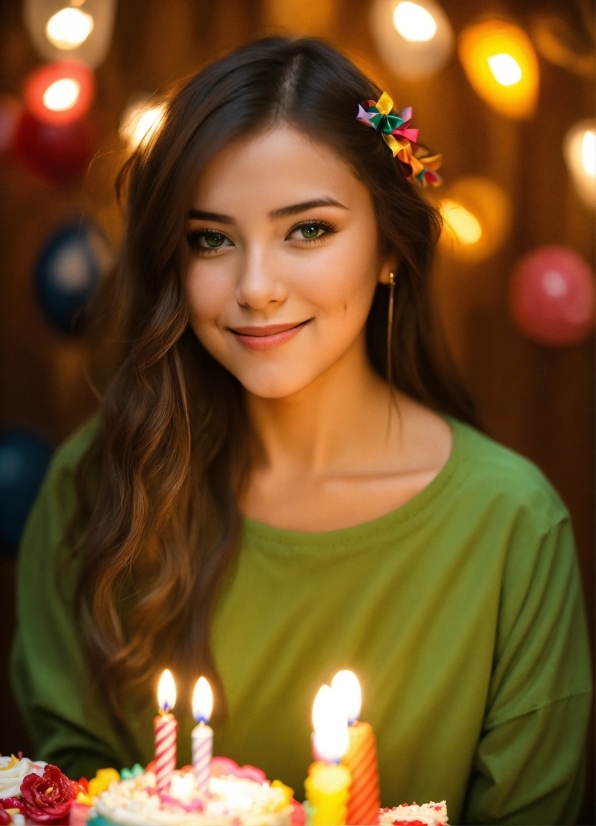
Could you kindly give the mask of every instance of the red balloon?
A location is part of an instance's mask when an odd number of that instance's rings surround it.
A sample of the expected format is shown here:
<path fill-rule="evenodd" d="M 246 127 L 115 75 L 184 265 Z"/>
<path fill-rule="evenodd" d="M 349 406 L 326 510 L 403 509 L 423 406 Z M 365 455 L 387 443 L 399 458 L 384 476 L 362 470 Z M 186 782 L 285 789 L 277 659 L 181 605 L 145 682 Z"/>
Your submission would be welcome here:
<path fill-rule="evenodd" d="M 93 155 L 95 142 L 95 134 L 92 125 L 83 119 L 60 125 L 40 121 L 29 112 L 25 111 L 20 118 L 15 135 L 15 152 L 18 158 L 33 171 L 52 182 L 68 182 L 82 175 L 87 169 Z"/>
<path fill-rule="evenodd" d="M 516 265 L 510 285 L 509 297 L 510 309 L 514 322 L 527 337 L 541 344 L 560 346 L 576 344 L 586 339 L 593 330 L 595 313 L 594 300 L 594 275 L 586 261 L 573 251 L 563 246 L 549 245 L 538 248 L 521 259 Z"/>

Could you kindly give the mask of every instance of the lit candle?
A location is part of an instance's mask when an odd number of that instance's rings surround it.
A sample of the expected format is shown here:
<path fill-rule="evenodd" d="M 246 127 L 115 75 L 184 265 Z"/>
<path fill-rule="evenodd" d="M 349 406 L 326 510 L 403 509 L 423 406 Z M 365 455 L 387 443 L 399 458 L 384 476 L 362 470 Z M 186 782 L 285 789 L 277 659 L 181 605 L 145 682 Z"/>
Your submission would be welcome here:
<path fill-rule="evenodd" d="M 344 707 L 348 718 L 349 747 L 341 761 L 349 768 L 352 779 L 349 794 L 347 818 L 346 823 L 367 826 L 378 823 L 380 802 L 379 795 L 379 783 L 375 736 L 369 723 L 359 721 L 362 698 L 360 685 L 356 676 L 350 671 L 339 671 L 332 680 L 332 690 Z"/>
<path fill-rule="evenodd" d="M 195 686 L 192 701 L 193 715 L 198 725 L 192 730 L 192 759 L 198 792 L 206 792 L 209 781 L 212 756 L 213 734 L 212 728 L 207 725 L 211 715 L 213 704 L 213 697 L 210 685 L 206 679 L 201 676 Z"/>
<path fill-rule="evenodd" d="M 176 746 L 177 722 L 171 711 L 175 707 L 176 697 L 176 690 L 174 680 L 170 671 L 166 669 L 161 676 L 158 687 L 158 696 L 159 714 L 154 718 L 155 739 L 156 785 L 159 791 L 169 787 L 171 777 L 176 767 Z"/>
<path fill-rule="evenodd" d="M 311 826 L 341 826 L 346 823 L 348 796 L 351 779 L 350 770 L 339 762 L 349 746 L 347 720 L 342 705 L 338 703 L 330 687 L 325 685 L 319 690 L 313 706 L 313 750 L 317 759 L 310 767 L 305 785 L 307 799 L 313 810 Z"/>

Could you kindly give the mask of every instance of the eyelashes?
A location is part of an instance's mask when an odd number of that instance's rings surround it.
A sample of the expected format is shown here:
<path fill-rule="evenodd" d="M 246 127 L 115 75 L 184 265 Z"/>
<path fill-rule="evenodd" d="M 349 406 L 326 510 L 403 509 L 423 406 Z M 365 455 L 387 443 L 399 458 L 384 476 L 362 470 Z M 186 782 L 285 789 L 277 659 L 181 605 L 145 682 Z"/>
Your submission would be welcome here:
<path fill-rule="evenodd" d="M 187 240 L 189 248 L 194 252 L 203 255 L 217 254 L 218 250 L 233 245 L 224 243 L 230 240 L 221 230 L 201 229 L 187 233 Z M 301 245 L 310 245 L 320 243 L 328 236 L 337 231 L 335 225 L 320 219 L 315 220 L 303 221 L 291 228 L 286 239 L 298 230 L 302 229 L 311 230 L 322 230 L 322 233 L 310 238 L 302 236 L 298 239 Z"/>

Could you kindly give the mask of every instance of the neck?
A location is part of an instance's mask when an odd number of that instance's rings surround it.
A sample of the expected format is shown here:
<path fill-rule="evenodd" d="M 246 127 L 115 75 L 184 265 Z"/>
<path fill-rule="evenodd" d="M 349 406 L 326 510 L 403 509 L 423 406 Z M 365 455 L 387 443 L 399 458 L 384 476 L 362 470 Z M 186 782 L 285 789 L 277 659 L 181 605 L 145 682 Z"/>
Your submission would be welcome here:
<path fill-rule="evenodd" d="M 366 355 L 364 337 L 361 337 L 344 356 L 310 384 L 291 396 L 273 400 L 248 394 L 247 403 L 252 427 L 263 450 L 259 464 L 269 467 L 283 465 L 287 470 L 318 472 L 352 467 L 354 454 L 363 445 L 367 445 L 387 438 L 387 426 L 390 398 L 387 386 L 374 372 Z"/>

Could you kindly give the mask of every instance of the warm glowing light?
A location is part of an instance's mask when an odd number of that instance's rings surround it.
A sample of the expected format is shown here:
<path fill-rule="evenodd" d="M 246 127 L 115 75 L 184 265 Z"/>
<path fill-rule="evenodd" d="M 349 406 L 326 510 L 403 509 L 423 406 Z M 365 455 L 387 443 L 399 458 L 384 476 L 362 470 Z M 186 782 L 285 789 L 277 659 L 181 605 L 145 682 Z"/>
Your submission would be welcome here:
<path fill-rule="evenodd" d="M 393 24 L 398 33 L 407 40 L 411 42 L 425 42 L 431 40 L 435 35 L 437 31 L 437 25 L 433 16 L 429 11 L 417 3 L 404 1 L 397 4 L 393 14 Z"/>
<path fill-rule="evenodd" d="M 596 133 L 593 129 L 585 131 L 582 141 L 582 161 L 584 170 L 587 175 L 594 177 L 596 174 Z"/>
<path fill-rule="evenodd" d="M 198 722 L 208 723 L 213 709 L 213 694 L 209 683 L 205 677 L 201 676 L 197 681 L 194 690 L 192 700 L 192 710 L 194 719 Z"/>
<path fill-rule="evenodd" d="M 161 125 L 165 112 L 165 103 L 157 104 L 144 101 L 140 101 L 129 106 L 124 113 L 120 128 L 120 135 L 132 151 L 138 148 L 143 142 L 148 140 L 154 135 Z"/>
<path fill-rule="evenodd" d="M 488 64 L 497 82 L 504 86 L 510 86 L 519 82 L 522 78 L 522 71 L 517 61 L 511 55 L 504 53 L 493 55 L 488 57 Z"/>
<path fill-rule="evenodd" d="M 313 706 L 312 716 L 314 732 L 314 750 L 324 760 L 328 762 L 339 762 L 349 747 L 349 738 L 346 711 L 343 705 L 333 691 L 328 685 L 323 685 L 317 694 Z"/>
<path fill-rule="evenodd" d="M 344 706 L 349 724 L 359 719 L 362 702 L 362 696 L 360 684 L 356 676 L 352 671 L 347 670 L 343 670 L 336 673 L 331 683 L 331 687 L 333 692 Z"/>
<path fill-rule="evenodd" d="M 94 20 L 92 16 L 76 8 L 68 7 L 56 12 L 47 22 L 45 31 L 48 39 L 55 47 L 64 50 L 72 50 L 81 45 L 90 35 L 94 26 Z"/>
<path fill-rule="evenodd" d="M 164 712 L 170 711 L 174 708 L 176 701 L 176 689 L 173 676 L 169 669 L 166 669 L 162 674 L 158 686 L 158 707 Z"/>
<path fill-rule="evenodd" d="M 492 180 L 478 176 L 465 176 L 454 181 L 437 203 L 443 219 L 443 230 L 441 234 L 441 247 L 454 259 L 466 262 L 478 262 L 486 259 L 502 246 L 510 230 L 512 210 L 510 199 L 503 189 Z"/>
<path fill-rule="evenodd" d="M 466 28 L 461 34 L 459 44 L 459 54 L 469 81 L 477 93 L 490 105 L 501 113 L 514 118 L 529 117 L 534 110 L 538 96 L 539 70 L 537 58 L 531 42 L 526 33 L 515 25 L 498 20 L 489 20 Z"/>
<path fill-rule="evenodd" d="M 442 199 L 440 206 L 440 210 L 447 230 L 451 232 L 461 244 L 470 245 L 477 243 L 480 239 L 482 235 L 482 228 L 477 218 L 468 210 L 462 205 L 451 199 Z"/>
<path fill-rule="evenodd" d="M 32 44 L 41 57 L 46 61 L 57 61 L 68 55 L 80 61 L 91 69 L 97 68 L 107 56 L 110 46 L 115 18 L 117 0 L 23 0 L 19 4 L 22 10 L 22 16 Z"/>
<path fill-rule="evenodd" d="M 42 98 L 44 106 L 52 112 L 61 112 L 72 108 L 76 103 L 79 97 L 80 91 L 80 84 L 72 78 L 63 78 L 52 83 L 45 91 Z"/>
<path fill-rule="evenodd" d="M 452 28 L 448 18 L 438 0 L 373 0 L 370 6 L 370 26 L 376 48 L 384 63 L 398 76 L 410 79 L 419 79 L 429 77 L 443 67 L 452 53 L 454 37 Z"/>
<path fill-rule="evenodd" d="M 89 109 L 94 95 L 94 72 L 81 61 L 68 59 L 42 65 L 31 73 L 25 80 L 24 94 L 27 107 L 31 113 L 40 120 L 56 124 L 70 123 L 83 117 Z"/>
<path fill-rule="evenodd" d="M 563 145 L 565 160 L 577 193 L 586 206 L 592 209 L 596 208 L 596 123 L 591 118 L 575 124 L 569 129 L 565 137 Z"/>

